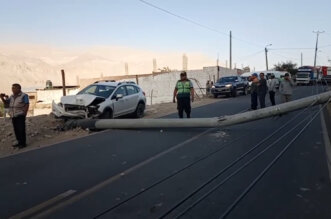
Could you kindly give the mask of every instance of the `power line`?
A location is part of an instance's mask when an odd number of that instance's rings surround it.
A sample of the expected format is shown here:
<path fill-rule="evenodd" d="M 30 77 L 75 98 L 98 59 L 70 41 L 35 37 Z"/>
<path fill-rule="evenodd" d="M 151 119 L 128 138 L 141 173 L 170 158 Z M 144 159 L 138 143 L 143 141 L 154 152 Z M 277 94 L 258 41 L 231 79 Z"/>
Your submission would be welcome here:
<path fill-rule="evenodd" d="M 288 60 L 292 60 L 290 59 L 296 60 L 300 60 L 297 58 L 285 56 L 281 54 L 273 52 L 274 53 L 270 53 L 272 54 L 280 56 Z"/>
<path fill-rule="evenodd" d="M 160 7 L 147 1 L 143 0 L 137 0 L 144 4 L 161 11 L 175 17 L 190 23 L 206 29 L 217 33 L 222 35 L 229 36 L 229 34 L 225 32 L 221 31 L 218 30 L 209 26 L 193 20 L 191 19 L 175 13 L 168 10 Z M 236 37 L 232 37 L 233 39 L 253 45 L 257 47 L 262 47 L 262 45 L 260 45 L 241 39 Z"/>
<path fill-rule="evenodd" d="M 201 27 L 220 34 L 227 36 L 229 36 L 229 34 L 218 30 L 214 28 L 208 26 L 197 22 L 193 20 L 180 15 L 174 13 L 168 10 L 162 8 L 144 0 L 137 0 L 149 6 L 164 12 L 168 14 L 183 20 L 185 21 Z"/>
<path fill-rule="evenodd" d="M 273 49 L 268 49 L 271 50 L 312 50 L 315 48 L 271 48 Z"/>
<path fill-rule="evenodd" d="M 239 38 L 235 37 L 232 38 L 238 41 L 244 42 L 245 43 L 250 44 L 256 47 L 260 47 L 259 48 L 263 47 L 262 43 L 261 45 L 259 44 L 253 43 Z"/>
<path fill-rule="evenodd" d="M 324 45 L 319 47 L 319 48 L 323 48 L 330 47 L 331 45 L 331 44 L 327 45 Z"/>
<path fill-rule="evenodd" d="M 237 58 L 237 60 L 241 60 L 241 61 L 254 56 L 259 54 L 265 51 L 264 50 L 263 48 L 262 50 L 260 50 L 251 54 L 247 55 Z"/>

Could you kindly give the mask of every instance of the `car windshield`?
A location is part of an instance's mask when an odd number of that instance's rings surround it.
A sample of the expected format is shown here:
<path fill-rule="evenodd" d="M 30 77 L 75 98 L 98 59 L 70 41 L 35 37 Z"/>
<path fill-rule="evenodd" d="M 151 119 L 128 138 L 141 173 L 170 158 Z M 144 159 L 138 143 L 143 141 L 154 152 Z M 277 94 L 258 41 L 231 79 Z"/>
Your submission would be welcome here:
<path fill-rule="evenodd" d="M 91 85 L 85 88 L 77 94 L 88 94 L 102 97 L 107 98 L 112 94 L 116 87 L 112 86 L 102 85 Z"/>
<path fill-rule="evenodd" d="M 219 83 L 233 82 L 238 79 L 236 78 L 238 77 L 222 77 L 224 78 L 220 78 L 218 82 Z"/>
<path fill-rule="evenodd" d="M 297 78 L 308 78 L 309 77 L 309 73 L 308 72 L 306 73 L 299 73 L 297 74 Z"/>

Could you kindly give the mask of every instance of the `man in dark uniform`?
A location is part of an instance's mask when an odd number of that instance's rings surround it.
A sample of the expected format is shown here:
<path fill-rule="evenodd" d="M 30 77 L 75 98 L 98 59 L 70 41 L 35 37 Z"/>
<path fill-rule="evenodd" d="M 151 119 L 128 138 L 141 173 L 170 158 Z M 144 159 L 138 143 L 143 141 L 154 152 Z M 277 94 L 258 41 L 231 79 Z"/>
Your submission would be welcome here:
<path fill-rule="evenodd" d="M 257 98 L 258 100 L 258 90 L 259 82 L 258 75 L 255 73 L 253 73 L 249 80 L 252 82 L 251 87 L 251 108 L 252 110 L 256 110 L 257 108 L 258 102 Z"/>
<path fill-rule="evenodd" d="M 268 89 L 267 84 L 267 80 L 266 82 L 265 76 L 263 72 L 260 73 L 260 78 L 258 88 L 258 96 L 260 104 L 261 109 L 262 108 L 265 108 L 265 99 Z"/>
<path fill-rule="evenodd" d="M 173 102 L 175 103 L 177 98 L 177 106 L 179 118 L 183 118 L 183 112 L 185 111 L 187 118 L 190 118 L 191 110 L 191 100 L 193 103 L 194 99 L 194 90 L 192 82 L 188 80 L 187 75 L 185 71 L 182 71 L 180 75 L 180 79 L 176 84 L 173 95 Z"/>
<path fill-rule="evenodd" d="M 15 134 L 17 141 L 18 142 L 12 146 L 15 147 L 22 148 L 26 147 L 26 131 L 25 122 L 27 114 L 29 107 L 29 96 L 21 91 L 21 86 L 18 84 L 13 84 L 12 86 L 12 90 L 13 94 L 8 98 L 7 99 L 5 94 L 1 94 L 0 97 L 2 101 L 6 104 L 9 104 L 9 112 L 11 119 L 12 117 L 12 122 L 14 129 Z"/>

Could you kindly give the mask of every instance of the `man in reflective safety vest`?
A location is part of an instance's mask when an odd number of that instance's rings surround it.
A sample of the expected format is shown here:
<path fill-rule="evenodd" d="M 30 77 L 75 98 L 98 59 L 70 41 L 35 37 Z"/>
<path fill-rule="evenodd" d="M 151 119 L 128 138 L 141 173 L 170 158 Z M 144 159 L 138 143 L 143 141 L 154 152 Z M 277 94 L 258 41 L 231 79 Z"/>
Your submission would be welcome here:
<path fill-rule="evenodd" d="M 185 111 L 187 118 L 190 118 L 191 110 L 191 100 L 193 103 L 194 99 L 194 90 L 192 82 L 188 80 L 187 75 L 185 71 L 182 71 L 180 75 L 180 80 L 178 81 L 174 90 L 173 97 L 173 102 L 175 103 L 177 98 L 177 104 L 178 114 L 180 118 L 183 118 L 183 112 Z"/>

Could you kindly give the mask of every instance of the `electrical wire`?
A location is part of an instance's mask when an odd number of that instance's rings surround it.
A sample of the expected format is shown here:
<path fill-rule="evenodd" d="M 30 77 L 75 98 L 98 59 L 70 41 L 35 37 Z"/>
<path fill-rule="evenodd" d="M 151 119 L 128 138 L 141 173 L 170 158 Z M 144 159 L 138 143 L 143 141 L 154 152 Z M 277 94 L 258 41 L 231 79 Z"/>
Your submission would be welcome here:
<path fill-rule="evenodd" d="M 93 218 L 98 218 L 128 202 L 129 201 L 144 193 L 167 180 L 177 175 L 187 169 L 202 161 L 219 152 L 229 146 L 233 143 L 249 135 L 250 134 L 245 134 L 227 143 L 221 147 L 214 151 L 209 153 L 190 163 L 180 169 L 175 171 L 169 175 L 162 178 L 149 186 L 138 192 L 134 194 L 122 201 L 118 203 L 106 210 L 100 213 L 96 216 Z"/>
<path fill-rule="evenodd" d="M 170 15 L 178 18 L 185 21 L 198 26 L 217 33 L 222 35 L 229 36 L 229 33 L 224 32 L 201 23 L 193 20 L 191 19 L 175 13 L 168 10 L 160 7 L 147 1 L 143 0 L 137 0 L 144 4 L 161 11 Z M 262 45 L 261 45 L 238 38 L 239 37 L 232 36 L 232 40 L 233 39 L 249 44 L 250 44 L 257 47 L 262 47 Z"/>
<path fill-rule="evenodd" d="M 178 202 L 174 205 L 167 211 L 161 216 L 158 218 L 164 218 L 181 205 L 209 184 L 222 174 L 241 160 L 260 146 L 269 139 L 282 130 L 289 124 L 297 118 L 303 113 L 316 103 L 316 101 L 314 101 L 311 105 L 307 107 L 299 113 L 296 116 L 292 118 L 279 128 L 268 136 L 262 140 L 252 148 L 246 152 L 244 153 L 233 161 L 211 178 L 201 185 L 191 193 Z M 276 141 L 278 141 L 285 137 L 286 135 L 281 137 Z M 185 210 L 184 215 L 186 212 Z"/>
<path fill-rule="evenodd" d="M 208 26 L 200 23 L 193 20 L 180 15 L 174 13 L 168 10 L 162 8 L 158 6 L 144 0 L 137 0 L 149 6 L 159 10 L 163 12 L 173 16 L 190 23 L 198 26 L 209 30 L 226 36 L 229 36 L 229 34 L 218 30 L 214 28 Z"/>
<path fill-rule="evenodd" d="M 271 168 L 285 153 L 289 148 L 301 135 L 307 128 L 315 119 L 328 104 L 329 103 L 331 99 L 329 99 L 309 121 L 300 131 L 283 149 L 263 170 L 250 184 L 236 199 L 227 209 L 221 216 L 220 219 L 222 219 L 226 218 L 237 205 L 249 192 L 257 183 Z"/>
<path fill-rule="evenodd" d="M 313 50 L 316 48 L 269 48 L 271 49 L 267 49 L 270 50 Z"/>
<path fill-rule="evenodd" d="M 298 123 L 293 127 L 284 135 L 283 135 L 266 148 L 253 157 L 243 165 L 235 171 L 233 172 L 227 177 L 198 199 L 194 202 L 188 207 L 186 208 L 173 218 L 177 219 L 181 217 L 207 197 L 225 183 L 240 172 L 246 167 L 262 155 L 268 150 L 285 137 L 300 125 L 307 120 L 307 118 Z M 213 181 L 220 175 L 219 173 L 224 173 L 222 172 L 217 173 L 219 174 L 217 174 L 208 181 L 210 181 L 208 184 Z M 196 194 L 198 191 L 194 193 Z M 163 218 L 163 215 L 162 217 L 159 218 Z M 177 205 L 176 208 L 178 207 Z M 173 208 L 172 211 L 174 210 Z"/>
<path fill-rule="evenodd" d="M 251 54 L 247 55 L 237 58 L 238 60 L 245 61 L 245 59 L 250 58 L 263 52 L 264 52 L 264 48 L 263 50 L 260 50 Z"/>

